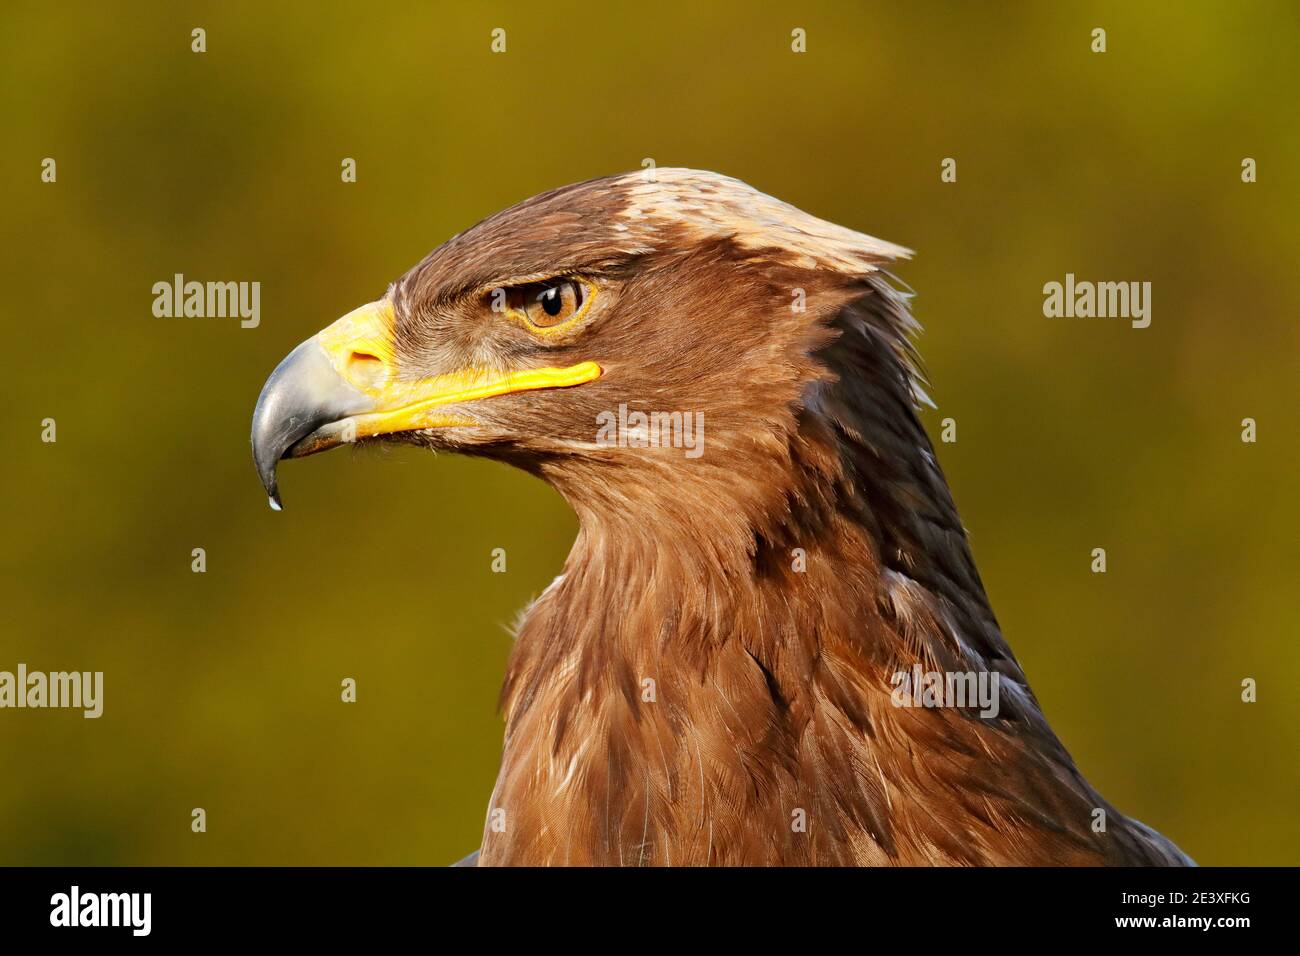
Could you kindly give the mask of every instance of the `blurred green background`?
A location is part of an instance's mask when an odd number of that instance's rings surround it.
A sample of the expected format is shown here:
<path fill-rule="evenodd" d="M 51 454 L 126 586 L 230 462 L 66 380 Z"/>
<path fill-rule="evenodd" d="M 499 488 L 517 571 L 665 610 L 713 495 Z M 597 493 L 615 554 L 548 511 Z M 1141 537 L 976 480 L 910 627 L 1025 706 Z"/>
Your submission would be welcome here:
<path fill-rule="evenodd" d="M 938 447 L 999 618 L 1053 724 L 1089 778 L 1118 807 L 1161 829 L 1203 864 L 1300 863 L 1297 671 L 1297 428 L 1300 16 L 1294 3 L 1065 4 L 263 4 L 5 4 L 0 20 L 3 120 L 5 373 L 0 668 L 104 670 L 105 716 L 91 721 L 71 711 L 0 710 L 0 864 L 414 864 L 450 862 L 478 845 L 503 729 L 494 707 L 515 613 L 557 574 L 575 531 L 575 518 L 548 487 L 502 465 L 414 451 L 338 452 L 281 469 L 287 511 L 271 513 L 249 460 L 249 417 L 263 379 L 292 345 L 366 300 L 448 236 L 502 207 L 556 185 L 658 162 L 720 170 L 829 219 L 917 249 L 899 274 L 913 286 L 939 418 L 956 417 L 959 442 Z M 1153 324 L 1043 318 L 1042 284 L 1064 277 L 1153 282 Z M 190 279 L 262 282 L 261 327 L 245 330 L 233 319 L 155 319 L 151 286 L 180 272 Z M 1108 549 L 1109 574 L 1089 573 L 1091 548 Z M 358 679 L 358 704 L 339 703 L 342 678 Z M 492 548 L 508 549 L 509 574 L 490 573 Z M 940 183 L 941 158 L 958 159 L 958 183 Z M 1259 443 L 1239 441 L 1245 416 L 1259 420 Z M 808 53 L 790 53 L 791 28 L 807 29 Z M 357 159 L 358 183 L 340 183 L 341 158 Z M 1259 703 L 1240 702 L 1243 677 L 1259 681 Z M 1108 29 L 1108 53 L 1089 51 L 1093 27 Z M 190 832 L 192 807 L 208 810 L 208 833 Z M 507 29 L 507 53 L 489 52 L 492 28 Z M 1258 160 L 1259 183 L 1240 182 L 1245 156 Z M 42 158 L 57 159 L 58 183 L 40 182 Z M 57 444 L 39 441 L 43 418 L 57 419 Z M 190 52 L 192 28 L 207 29 L 207 53 Z M 190 572 L 193 547 L 207 549 L 207 573 Z"/>

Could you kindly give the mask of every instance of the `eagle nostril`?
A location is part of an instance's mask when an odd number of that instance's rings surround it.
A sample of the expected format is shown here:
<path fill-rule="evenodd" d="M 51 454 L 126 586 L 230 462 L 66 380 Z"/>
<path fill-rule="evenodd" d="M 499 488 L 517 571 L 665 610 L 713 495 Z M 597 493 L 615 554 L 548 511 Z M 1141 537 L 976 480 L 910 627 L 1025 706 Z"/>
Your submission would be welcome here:
<path fill-rule="evenodd" d="M 363 388 L 372 388 L 382 386 L 386 377 L 386 371 L 383 361 L 378 357 L 367 352 L 353 351 L 349 356 L 347 363 L 347 373 L 350 380 Z"/>

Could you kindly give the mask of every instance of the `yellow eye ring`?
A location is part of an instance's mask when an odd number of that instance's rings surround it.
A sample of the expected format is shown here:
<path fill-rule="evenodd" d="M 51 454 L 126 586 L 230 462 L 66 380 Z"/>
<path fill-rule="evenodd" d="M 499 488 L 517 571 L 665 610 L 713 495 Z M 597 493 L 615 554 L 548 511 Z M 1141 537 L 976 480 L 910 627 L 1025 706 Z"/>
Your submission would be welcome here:
<path fill-rule="evenodd" d="M 565 276 L 509 287 L 504 290 L 507 314 L 534 334 L 544 338 L 550 338 L 571 329 L 586 317 L 596 296 L 596 286 L 588 280 L 569 276 Z"/>

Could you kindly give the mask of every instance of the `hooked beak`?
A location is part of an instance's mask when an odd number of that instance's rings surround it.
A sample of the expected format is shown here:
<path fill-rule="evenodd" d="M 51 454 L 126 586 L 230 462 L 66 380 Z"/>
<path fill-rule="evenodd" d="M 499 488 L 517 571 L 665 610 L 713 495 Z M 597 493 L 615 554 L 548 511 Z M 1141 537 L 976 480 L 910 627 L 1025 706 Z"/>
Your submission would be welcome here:
<path fill-rule="evenodd" d="M 301 457 L 364 438 L 408 431 L 474 425 L 475 421 L 463 414 L 450 414 L 445 407 L 516 392 L 578 385 L 599 378 L 603 369 L 590 360 L 570 367 L 525 369 L 504 374 L 471 369 L 408 381 L 398 380 L 392 339 L 393 317 L 391 303 L 382 300 L 352 311 L 290 352 L 271 374 L 261 392 L 254 411 L 251 438 L 254 462 L 273 509 L 281 510 L 276 471 L 280 459 Z"/>

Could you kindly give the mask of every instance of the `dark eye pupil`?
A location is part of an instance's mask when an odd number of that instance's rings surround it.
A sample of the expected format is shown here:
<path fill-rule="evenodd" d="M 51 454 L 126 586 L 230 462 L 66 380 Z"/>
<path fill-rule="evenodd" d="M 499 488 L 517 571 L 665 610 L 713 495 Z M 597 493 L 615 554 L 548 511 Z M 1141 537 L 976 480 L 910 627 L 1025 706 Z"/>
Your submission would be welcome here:
<path fill-rule="evenodd" d="M 554 317 L 561 311 L 562 305 L 562 298 L 559 288 L 549 288 L 541 294 L 540 299 L 543 308 L 547 315 Z"/>

